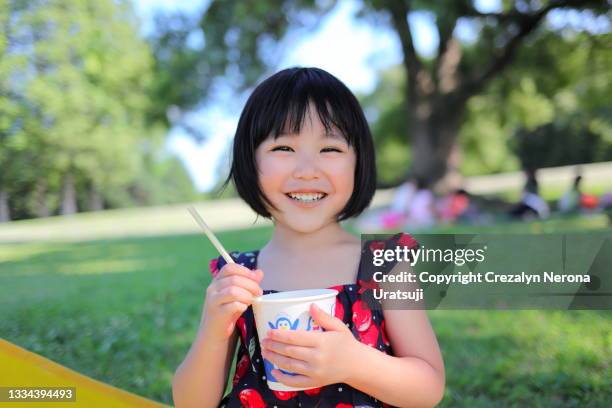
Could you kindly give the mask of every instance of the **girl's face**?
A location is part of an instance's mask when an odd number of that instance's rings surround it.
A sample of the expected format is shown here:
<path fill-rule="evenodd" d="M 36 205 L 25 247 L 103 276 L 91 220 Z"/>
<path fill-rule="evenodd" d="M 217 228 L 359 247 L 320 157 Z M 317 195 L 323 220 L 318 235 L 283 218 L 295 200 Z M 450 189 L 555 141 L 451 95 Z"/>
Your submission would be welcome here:
<path fill-rule="evenodd" d="M 262 142 L 256 150 L 256 160 L 259 173 L 260 188 L 265 195 L 280 211 L 268 208 L 274 220 L 300 232 L 313 232 L 332 222 L 336 222 L 336 216 L 344 207 L 353 193 L 356 161 L 356 153 L 353 147 L 349 146 L 339 130 L 333 128 L 328 134 L 311 103 L 299 134 L 281 134 L 275 141 L 272 136 Z M 325 194 L 322 199 L 312 202 L 298 201 L 290 197 L 289 193 L 312 192 L 303 199 L 308 199 L 316 192 Z"/>

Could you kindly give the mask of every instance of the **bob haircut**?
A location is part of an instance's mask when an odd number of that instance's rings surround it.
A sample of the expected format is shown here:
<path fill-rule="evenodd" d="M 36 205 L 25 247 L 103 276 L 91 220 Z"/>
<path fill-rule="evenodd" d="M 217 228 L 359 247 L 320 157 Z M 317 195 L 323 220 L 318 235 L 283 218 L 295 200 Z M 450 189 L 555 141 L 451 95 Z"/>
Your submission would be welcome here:
<path fill-rule="evenodd" d="M 374 195 L 376 184 L 376 165 L 372 136 L 363 111 L 356 98 L 340 80 L 322 69 L 296 67 L 282 70 L 268 78 L 256 87 L 248 99 L 239 119 L 233 143 L 233 155 L 230 173 L 224 183 L 223 188 L 233 179 L 238 194 L 256 213 L 266 218 L 273 218 L 264 203 L 278 211 L 260 189 L 255 153 L 258 146 L 271 135 L 276 140 L 283 131 L 289 129 L 296 134 L 300 132 L 310 101 L 315 106 L 319 117 L 326 130 L 330 131 L 333 126 L 337 128 L 350 146 L 354 147 L 356 154 L 353 193 L 345 206 L 336 217 L 337 222 L 359 215 L 368 207 Z"/>

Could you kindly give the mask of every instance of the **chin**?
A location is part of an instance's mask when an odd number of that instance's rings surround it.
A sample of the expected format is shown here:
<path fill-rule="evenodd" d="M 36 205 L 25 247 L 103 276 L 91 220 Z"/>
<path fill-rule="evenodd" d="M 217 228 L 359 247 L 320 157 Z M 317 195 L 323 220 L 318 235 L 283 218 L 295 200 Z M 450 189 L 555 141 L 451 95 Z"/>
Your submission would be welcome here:
<path fill-rule="evenodd" d="M 315 232 L 323 228 L 325 224 L 321 222 L 287 222 L 287 226 L 293 230 L 300 233 L 310 233 Z"/>
<path fill-rule="evenodd" d="M 310 233 L 315 232 L 323 228 L 328 225 L 331 220 L 326 221 L 321 219 L 320 217 L 312 218 L 306 217 L 298 220 L 296 219 L 284 219 L 283 222 L 287 227 L 297 232 L 302 233 Z"/>

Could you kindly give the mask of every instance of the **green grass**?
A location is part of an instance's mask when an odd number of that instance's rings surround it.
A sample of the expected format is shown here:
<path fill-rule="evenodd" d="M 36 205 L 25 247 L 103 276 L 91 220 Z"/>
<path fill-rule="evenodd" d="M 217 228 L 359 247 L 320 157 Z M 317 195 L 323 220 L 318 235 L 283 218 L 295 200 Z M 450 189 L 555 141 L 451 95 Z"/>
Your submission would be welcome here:
<path fill-rule="evenodd" d="M 119 387 L 162 402 L 171 403 L 171 381 L 174 370 L 188 350 L 199 321 L 205 289 L 209 282 L 208 262 L 216 253 L 203 234 L 195 235 L 66 243 L 0 244 L 0 307 L 3 317 L 0 321 L 0 333 L 3 338 L 85 374 Z M 256 230 L 247 234 L 219 232 L 218 237 L 232 250 L 247 250 L 263 245 L 268 231 Z"/>
<path fill-rule="evenodd" d="M 146 397 L 171 404 L 171 380 L 175 369 L 188 351 L 198 326 L 206 287 L 210 281 L 208 261 L 218 255 L 204 236 L 200 234 L 91 241 L 76 243 L 32 243 L 0 245 L 0 334 L 3 338 L 92 377 Z M 443 407 L 539 406 L 588 407 L 607 406 L 612 399 L 611 363 L 612 319 L 610 312 L 580 311 L 430 311 L 430 316 L 444 356 L 447 373 L 447 386 Z M 607 219 L 586 217 L 541 223 L 500 225 L 476 229 L 481 232 L 506 231 L 518 232 L 565 231 L 605 228 Z M 260 248 L 270 236 L 271 229 L 267 228 L 221 232 L 217 235 L 228 249 L 243 251 Z M 471 232 L 470 227 L 446 228 L 435 232 Z"/>

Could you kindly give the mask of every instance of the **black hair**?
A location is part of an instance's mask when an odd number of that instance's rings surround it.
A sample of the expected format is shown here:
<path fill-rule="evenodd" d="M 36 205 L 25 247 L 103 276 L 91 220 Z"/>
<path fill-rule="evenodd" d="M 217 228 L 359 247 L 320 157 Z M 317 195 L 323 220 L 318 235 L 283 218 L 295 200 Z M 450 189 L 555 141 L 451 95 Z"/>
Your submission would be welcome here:
<path fill-rule="evenodd" d="M 330 131 L 333 126 L 337 128 L 350 146 L 354 146 L 356 157 L 353 192 L 345 207 L 336 216 L 337 222 L 360 215 L 370 204 L 376 189 L 376 166 L 373 139 L 363 111 L 356 97 L 340 80 L 322 69 L 295 67 L 282 70 L 268 78 L 256 87 L 248 99 L 240 117 L 234 139 L 230 173 L 222 186 L 224 188 L 232 180 L 240 197 L 258 214 L 266 218 L 272 218 L 264 203 L 277 210 L 277 209 L 262 192 L 259 184 L 255 153 L 258 146 L 271 135 L 275 138 L 288 129 L 299 134 L 310 102 L 315 106 L 319 117 L 326 130 Z"/>

